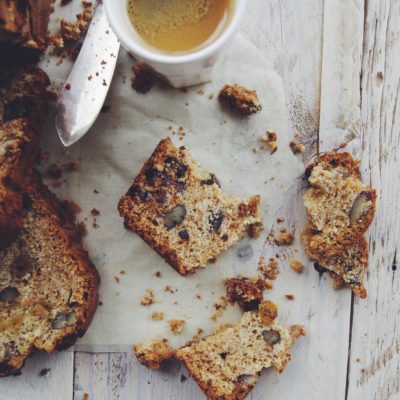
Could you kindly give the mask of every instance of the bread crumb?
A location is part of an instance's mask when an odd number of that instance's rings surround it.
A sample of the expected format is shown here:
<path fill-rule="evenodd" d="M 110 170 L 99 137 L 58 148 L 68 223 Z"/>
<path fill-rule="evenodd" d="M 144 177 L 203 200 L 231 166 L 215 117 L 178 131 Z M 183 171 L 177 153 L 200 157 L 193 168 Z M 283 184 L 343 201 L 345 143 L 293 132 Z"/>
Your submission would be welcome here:
<path fill-rule="evenodd" d="M 288 232 L 284 229 L 281 229 L 281 232 L 275 237 L 274 242 L 279 246 L 286 246 L 291 245 L 294 241 L 294 235 L 292 232 Z"/>
<path fill-rule="evenodd" d="M 290 294 L 288 294 L 284 296 L 290 301 L 293 301 L 295 299 L 294 295 Z"/>
<path fill-rule="evenodd" d="M 250 225 L 248 228 L 248 233 L 249 237 L 253 239 L 257 239 L 260 237 L 261 233 L 264 228 L 262 223 L 257 223 Z"/>
<path fill-rule="evenodd" d="M 293 154 L 304 153 L 305 149 L 305 147 L 304 145 L 299 143 L 295 140 L 291 140 L 289 144 L 290 149 L 292 150 Z"/>
<path fill-rule="evenodd" d="M 156 78 L 153 71 L 150 67 L 143 63 L 137 63 L 132 66 L 132 72 L 135 74 L 131 81 L 131 85 L 133 89 L 137 92 L 141 94 L 146 94 L 152 89 L 156 82 Z"/>
<path fill-rule="evenodd" d="M 237 303 L 245 311 L 249 311 L 258 309 L 259 304 L 263 301 L 263 294 L 266 288 L 266 284 L 264 280 L 261 279 L 257 276 L 250 278 L 242 276 L 239 276 L 235 278 L 229 278 L 225 280 L 225 283 L 228 301 L 232 304 Z"/>
<path fill-rule="evenodd" d="M 94 207 L 91 211 L 91 215 L 93 216 L 97 216 L 100 215 L 100 211 L 95 208 Z"/>
<path fill-rule="evenodd" d="M 177 289 L 176 288 L 172 288 L 172 287 L 168 285 L 164 287 L 164 291 L 168 293 L 175 294 L 173 293 L 177 292 Z"/>
<path fill-rule="evenodd" d="M 196 296 L 196 298 L 200 300 L 201 298 L 202 300 L 202 298 L 201 294 L 197 293 Z"/>
<path fill-rule="evenodd" d="M 155 321 L 160 321 L 164 319 L 164 312 L 153 312 L 151 316 L 152 320 Z"/>
<path fill-rule="evenodd" d="M 220 298 L 220 302 L 214 304 L 214 309 L 215 307 L 216 311 L 211 317 L 210 316 L 211 320 L 215 321 L 222 316 L 223 312 L 227 307 L 228 303 L 229 303 L 227 298 L 225 296 L 221 296 Z"/>
<path fill-rule="evenodd" d="M 276 219 L 277 223 L 282 223 L 286 220 L 283 218 L 279 217 Z"/>
<path fill-rule="evenodd" d="M 275 280 L 279 272 L 278 264 L 275 258 L 270 258 L 268 262 L 269 263 L 265 263 L 265 260 L 263 256 L 262 256 L 259 261 L 258 266 L 258 271 L 262 273 L 264 279 Z"/>
<path fill-rule="evenodd" d="M 85 392 L 83 394 L 82 400 L 89 400 L 89 394 Z"/>
<path fill-rule="evenodd" d="M 272 142 L 276 142 L 277 140 L 277 135 L 275 131 L 269 130 L 265 133 L 265 134 L 261 136 L 261 140 L 266 143 Z"/>
<path fill-rule="evenodd" d="M 258 312 L 259 318 L 262 324 L 266 326 L 272 326 L 274 322 L 278 316 L 278 308 L 276 304 L 270 301 L 264 301 L 259 305 Z"/>
<path fill-rule="evenodd" d="M 171 330 L 174 335 L 176 335 L 181 334 L 183 330 L 186 323 L 186 321 L 184 320 L 169 320 L 168 323 Z"/>
<path fill-rule="evenodd" d="M 290 263 L 291 268 L 296 272 L 300 274 L 301 273 L 303 272 L 304 268 L 304 266 L 300 261 L 296 260 L 291 260 Z"/>
<path fill-rule="evenodd" d="M 159 271 L 155 272 L 154 275 L 158 278 L 162 277 L 161 276 L 161 272 Z"/>
<path fill-rule="evenodd" d="M 120 283 L 120 278 L 118 276 L 114 276 L 114 278 L 116 282 L 116 283 Z"/>
<path fill-rule="evenodd" d="M 245 115 L 249 115 L 261 111 L 262 107 L 259 101 L 257 94 L 255 90 L 250 90 L 237 84 L 232 85 L 225 85 L 221 90 L 219 94 L 219 100 L 222 105 L 232 110 Z"/>
<path fill-rule="evenodd" d="M 147 290 L 146 288 L 146 292 L 143 298 L 140 302 L 141 305 L 144 306 L 149 306 L 153 304 L 154 302 L 154 292 L 152 289 L 148 288 Z"/>
<path fill-rule="evenodd" d="M 59 179 L 63 175 L 63 171 L 61 167 L 57 164 L 53 164 L 49 166 L 47 170 L 47 176 L 51 178 L 52 179 Z"/>
<path fill-rule="evenodd" d="M 173 357 L 175 352 L 170 346 L 168 340 L 164 338 L 165 339 L 153 339 L 146 342 L 142 344 L 138 344 L 133 346 L 133 350 L 137 359 L 141 364 L 153 369 L 159 369 L 162 362 L 169 359 Z"/>

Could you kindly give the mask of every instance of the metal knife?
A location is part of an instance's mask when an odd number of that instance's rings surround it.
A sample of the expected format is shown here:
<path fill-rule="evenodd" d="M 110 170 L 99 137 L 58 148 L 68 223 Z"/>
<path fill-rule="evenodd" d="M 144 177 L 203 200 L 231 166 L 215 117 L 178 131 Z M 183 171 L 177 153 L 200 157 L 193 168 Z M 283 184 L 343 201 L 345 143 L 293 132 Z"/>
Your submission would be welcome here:
<path fill-rule="evenodd" d="M 98 4 L 80 52 L 67 80 L 59 92 L 57 103 L 56 129 L 63 144 L 68 147 L 79 140 L 92 126 L 100 112 L 109 89 L 116 65 L 120 44 L 110 27 L 106 17 L 103 5 Z"/>

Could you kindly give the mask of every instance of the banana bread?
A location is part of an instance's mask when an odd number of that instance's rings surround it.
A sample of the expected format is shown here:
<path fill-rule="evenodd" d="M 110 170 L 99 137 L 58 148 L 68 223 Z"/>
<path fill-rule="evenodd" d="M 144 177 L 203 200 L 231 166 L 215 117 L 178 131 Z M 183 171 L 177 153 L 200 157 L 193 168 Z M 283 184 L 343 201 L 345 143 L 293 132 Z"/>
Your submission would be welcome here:
<path fill-rule="evenodd" d="M 81 245 L 79 233 L 73 221 L 71 213 L 65 211 L 60 202 L 43 184 L 38 173 L 34 172 L 24 193 L 23 210 L 23 226 L 17 238 L 11 245 L 0 252 L 0 376 L 17 374 L 30 354 L 36 349 L 48 352 L 65 349 L 73 344 L 77 338 L 84 334 L 90 323 L 97 305 L 99 280 L 97 272 Z"/>
<path fill-rule="evenodd" d="M 194 161 L 185 147 L 176 148 L 168 137 L 161 141 L 134 181 L 126 195 L 121 198 L 118 208 L 121 216 L 124 217 L 125 227 L 137 233 L 173 267 L 182 275 L 186 275 L 204 267 L 220 253 L 241 239 L 252 224 L 261 225 L 261 214 L 259 208 L 260 196 L 254 196 L 245 201 L 236 196 L 228 196 L 221 189 L 216 176 L 205 171 Z"/>
<path fill-rule="evenodd" d="M 368 263 L 368 245 L 363 235 L 373 220 L 376 204 L 376 193 L 374 189 L 362 183 L 358 164 L 349 153 L 341 153 L 331 152 L 318 157 L 316 161 L 307 168 L 306 174 L 310 187 L 304 195 L 304 202 L 308 215 L 308 221 L 302 235 L 302 239 L 307 255 L 323 269 L 330 271 L 335 281 L 335 286 L 338 287 L 340 282 L 349 285 L 355 294 L 361 297 L 366 297 L 366 291 L 363 285 L 363 276 Z"/>

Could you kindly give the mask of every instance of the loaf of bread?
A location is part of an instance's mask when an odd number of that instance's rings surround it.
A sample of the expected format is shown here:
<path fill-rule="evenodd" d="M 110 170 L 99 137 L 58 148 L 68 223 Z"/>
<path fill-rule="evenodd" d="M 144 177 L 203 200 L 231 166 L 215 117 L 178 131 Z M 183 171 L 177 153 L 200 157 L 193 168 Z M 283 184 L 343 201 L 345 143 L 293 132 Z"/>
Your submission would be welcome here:
<path fill-rule="evenodd" d="M 34 159 L 39 149 L 39 133 L 43 125 L 47 109 L 47 93 L 46 89 L 49 82 L 47 75 L 39 69 L 32 67 L 9 68 L 0 65 L 0 248 L 6 246 L 14 239 L 17 232 L 22 223 L 21 215 L 22 203 L 22 187 L 25 181 L 25 177 L 30 175 Z"/>
<path fill-rule="evenodd" d="M 304 328 L 297 325 L 286 328 L 276 324 L 272 321 L 266 321 L 258 310 L 243 313 L 241 320 L 230 326 L 224 326 L 213 334 L 199 341 L 195 341 L 176 351 L 176 358 L 183 362 L 191 375 L 210 400 L 239 400 L 244 399 L 255 385 L 261 372 L 265 368 L 273 367 L 276 371 L 282 372 L 291 357 L 289 350 L 296 339 L 300 336 L 305 334 Z"/>
<path fill-rule="evenodd" d="M 309 257 L 323 269 L 330 271 L 335 281 L 335 287 L 339 287 L 342 283 L 351 286 L 355 294 L 361 297 L 366 297 L 366 291 L 363 284 L 364 272 L 368 264 L 368 245 L 363 235 L 373 220 L 376 204 L 376 194 L 375 190 L 361 182 L 358 164 L 349 153 L 340 153 L 332 152 L 319 156 L 316 161 L 307 168 L 306 174 L 310 187 L 304 195 L 304 202 L 308 215 L 308 221 L 302 236 L 302 241 Z"/>
<path fill-rule="evenodd" d="M 124 217 L 125 227 L 137 233 L 173 267 L 182 275 L 186 275 L 206 266 L 207 262 L 214 261 L 217 255 L 241 239 L 253 225 L 262 226 L 262 220 L 259 208 L 260 196 L 254 196 L 245 201 L 236 196 L 229 196 L 222 191 L 215 175 L 205 171 L 194 161 L 185 147 L 176 148 L 168 137 L 161 141 L 134 181 L 126 195 L 121 198 L 118 206 L 120 215 Z"/>
<path fill-rule="evenodd" d="M 51 352 L 56 349 L 61 350 L 71 346 L 87 329 L 96 309 L 98 297 L 98 274 L 81 245 L 79 232 L 74 224 L 72 215 L 64 209 L 62 204 L 43 184 L 38 173 L 34 172 L 23 194 L 23 225 L 15 241 L 8 247 L 0 251 L 0 376 L 15 374 L 23 367 L 25 361 L 35 349 Z"/>

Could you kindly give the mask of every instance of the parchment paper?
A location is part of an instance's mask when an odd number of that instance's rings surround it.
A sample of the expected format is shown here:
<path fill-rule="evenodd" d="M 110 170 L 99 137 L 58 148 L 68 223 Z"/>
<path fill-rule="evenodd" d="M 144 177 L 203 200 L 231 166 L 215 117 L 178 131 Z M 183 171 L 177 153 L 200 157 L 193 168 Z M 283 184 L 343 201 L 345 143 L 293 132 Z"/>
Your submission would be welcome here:
<path fill-rule="evenodd" d="M 288 131 L 286 106 L 281 78 L 267 67 L 267 63 L 257 49 L 242 37 L 238 35 L 223 65 L 212 82 L 183 91 L 157 87 L 145 95 L 138 94 L 130 86 L 132 59 L 121 49 L 118 65 L 106 104 L 111 107 L 109 111 L 101 114 L 91 131 L 73 147 L 66 149 L 61 145 L 54 127 L 54 115 L 50 116 L 43 140 L 43 148 L 51 153 L 50 159 L 42 168 L 55 162 L 60 164 L 80 160 L 79 171 L 64 174 L 65 184 L 52 189 L 63 199 L 71 199 L 83 209 L 77 219 L 86 222 L 88 233 L 83 242 L 101 275 L 100 298 L 101 302 L 89 330 L 76 346 L 79 350 L 102 351 L 128 351 L 133 344 L 152 337 L 169 337 L 174 345 L 181 345 L 194 335 L 199 326 L 209 333 L 222 323 L 238 319 L 241 313 L 237 307 L 229 307 L 215 323 L 210 318 L 215 311 L 214 305 L 224 293 L 223 279 L 238 274 L 254 274 L 265 238 L 271 226 L 274 213 L 283 202 L 286 192 L 303 170 L 303 166 L 293 155 L 288 145 L 293 133 Z M 265 227 L 264 234 L 257 240 L 245 239 L 218 258 L 217 262 L 191 276 L 182 277 L 134 233 L 126 231 L 117 210 L 118 200 L 126 191 L 134 178 L 159 141 L 169 135 L 177 145 L 185 145 L 204 168 L 216 174 L 226 192 L 246 197 L 256 194 L 261 195 Z M 238 83 L 257 90 L 263 109 L 261 113 L 247 118 L 238 118 L 222 109 L 217 100 L 219 90 L 226 83 Z M 54 57 L 42 62 L 56 89 L 65 79 L 71 65 L 68 61 L 56 67 Z M 252 152 L 261 145 L 260 136 L 268 129 L 275 130 L 278 136 L 278 151 L 272 156 L 267 149 Z M 167 323 L 168 319 L 186 319 L 186 325 L 181 335 L 172 336 Z M 147 287 L 155 291 L 155 303 L 149 307 L 139 305 Z M 153 321 L 150 316 L 154 310 L 166 313 L 163 321 Z M 171 134 L 182 126 L 186 134 L 182 140 Z M 96 218 L 98 228 L 91 227 L 95 218 L 90 213 L 94 207 L 101 212 Z M 163 291 L 167 285 L 177 290 L 173 294 Z M 153 275 L 158 271 L 162 273 L 160 279 Z M 46 179 L 51 188 L 54 181 Z"/>

